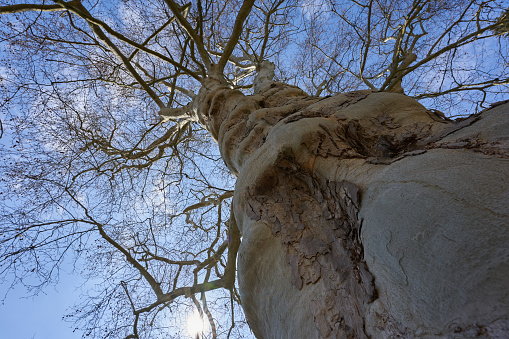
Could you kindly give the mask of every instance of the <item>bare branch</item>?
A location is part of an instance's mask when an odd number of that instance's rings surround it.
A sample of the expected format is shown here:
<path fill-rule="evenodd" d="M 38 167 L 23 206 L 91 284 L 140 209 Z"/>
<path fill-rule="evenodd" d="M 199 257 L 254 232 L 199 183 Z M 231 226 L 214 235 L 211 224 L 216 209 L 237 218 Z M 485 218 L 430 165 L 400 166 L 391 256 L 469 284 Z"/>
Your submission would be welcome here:
<path fill-rule="evenodd" d="M 105 30 L 109 34 L 118 39 L 138 49 L 169 63 L 182 71 L 187 74 L 198 80 L 201 80 L 201 77 L 195 72 L 180 64 L 176 62 L 172 59 L 156 51 L 150 49 L 134 41 L 115 31 L 108 25 L 102 21 L 95 18 L 91 16 L 80 2 L 77 6 L 79 7 L 73 7 L 71 3 L 67 3 L 61 0 L 53 0 L 63 6 L 71 12 L 84 19 L 88 22 L 101 28 Z"/>
<path fill-rule="evenodd" d="M 127 57 L 122 54 L 121 52 L 102 31 L 97 25 L 90 23 L 91 28 L 98 38 L 101 41 L 108 47 L 115 56 L 119 59 L 129 72 L 136 80 L 154 101 L 161 109 L 165 108 L 165 105 L 147 84 L 134 68 Z"/>
<path fill-rule="evenodd" d="M 216 198 L 212 198 L 208 197 L 207 199 L 203 198 L 201 202 L 188 207 L 184 209 L 185 210 L 181 213 L 187 213 L 193 210 L 212 205 L 216 205 L 220 204 L 223 200 L 233 197 L 234 191 L 227 191 L 221 195 Z"/>
<path fill-rule="evenodd" d="M 67 10 L 60 5 L 49 5 L 27 4 L 19 4 L 17 5 L 0 6 L 0 14 L 8 14 L 24 12 L 29 11 L 49 12 L 58 11 L 63 11 Z"/>
<path fill-rule="evenodd" d="M 175 17 L 173 17 L 168 20 L 155 31 L 148 37 L 147 37 L 143 43 L 141 43 L 141 46 L 145 46 L 155 37 L 167 27 L 172 23 L 175 21 Z M 183 16 L 186 17 L 189 10 L 191 6 L 191 3 L 188 3 L 182 6 Z M 132 60 L 134 57 L 140 50 L 138 47 L 134 52 L 132 52 L 128 59 Z"/>
<path fill-rule="evenodd" d="M 509 85 L 509 78 L 504 79 L 495 79 L 477 83 L 469 84 L 460 84 L 443 91 L 431 93 L 423 93 L 412 97 L 418 99 L 432 98 L 442 96 L 446 94 L 457 92 L 474 90 L 483 91 L 491 87 L 502 85 Z"/>
<path fill-rule="evenodd" d="M 156 296 L 159 298 L 163 295 L 160 285 L 154 278 L 127 250 L 114 240 L 105 232 L 103 224 L 96 221 L 94 219 L 90 214 L 88 210 L 75 196 L 70 190 L 66 188 L 65 190 L 74 202 L 82 208 L 92 224 L 96 226 L 102 238 L 124 255 L 127 261 L 135 267 L 145 279 L 148 282 Z"/>
<path fill-rule="evenodd" d="M 211 327 L 213 339 L 216 339 L 217 337 L 217 333 L 215 323 L 211 313 L 210 313 L 206 300 L 206 296 L 204 292 L 201 293 L 201 298 L 203 306 L 203 310 L 207 317 L 210 325 Z"/>
<path fill-rule="evenodd" d="M 191 287 L 184 287 L 178 288 L 173 291 L 169 293 L 164 294 L 159 297 L 157 301 L 146 307 L 137 310 L 136 313 L 139 314 L 149 312 L 157 306 L 167 302 L 170 302 L 181 296 L 191 295 L 193 294 L 210 291 L 224 287 L 224 283 L 222 279 L 216 280 L 195 285 Z"/>
<path fill-rule="evenodd" d="M 202 37 L 196 34 L 195 30 L 191 26 L 182 14 L 182 8 L 178 5 L 172 0 L 165 0 L 168 6 L 175 16 L 178 22 L 195 43 L 201 58 L 206 68 L 210 71 L 212 63 L 210 56 L 205 48 Z"/>
<path fill-rule="evenodd" d="M 223 51 L 223 53 L 218 63 L 218 67 L 217 72 L 222 73 L 227 62 L 234 49 L 238 42 L 240 36 L 242 32 L 242 27 L 254 4 L 255 0 L 244 0 L 242 5 L 238 12 L 231 34 L 230 38 L 227 43 Z"/>
<path fill-rule="evenodd" d="M 198 118 L 194 110 L 192 102 L 184 106 L 177 108 L 164 107 L 158 113 L 161 117 L 163 122 L 171 120 L 184 119 L 188 121 L 198 121 Z"/>

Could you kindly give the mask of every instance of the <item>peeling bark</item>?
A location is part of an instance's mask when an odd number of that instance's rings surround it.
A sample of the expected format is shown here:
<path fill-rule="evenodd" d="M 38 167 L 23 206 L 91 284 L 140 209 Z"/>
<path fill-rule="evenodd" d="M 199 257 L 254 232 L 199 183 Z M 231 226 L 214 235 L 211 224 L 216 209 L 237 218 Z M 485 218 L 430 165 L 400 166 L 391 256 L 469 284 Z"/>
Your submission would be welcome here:
<path fill-rule="evenodd" d="M 272 168 L 268 168 L 247 191 L 248 210 L 247 216 L 254 220 L 261 220 L 271 227 L 272 234 L 282 242 L 286 250 L 286 259 L 292 270 L 292 284 L 300 290 L 304 285 L 313 284 L 322 279 L 326 287 L 326 295 L 318 296 L 310 307 L 321 338 L 366 338 L 364 319 L 367 304 L 376 299 L 374 280 L 363 260 L 363 251 L 359 236 L 361 223 L 358 219 L 359 191 L 355 185 L 346 181 L 335 182 L 309 173 L 296 162 L 292 154 L 282 153 Z"/>

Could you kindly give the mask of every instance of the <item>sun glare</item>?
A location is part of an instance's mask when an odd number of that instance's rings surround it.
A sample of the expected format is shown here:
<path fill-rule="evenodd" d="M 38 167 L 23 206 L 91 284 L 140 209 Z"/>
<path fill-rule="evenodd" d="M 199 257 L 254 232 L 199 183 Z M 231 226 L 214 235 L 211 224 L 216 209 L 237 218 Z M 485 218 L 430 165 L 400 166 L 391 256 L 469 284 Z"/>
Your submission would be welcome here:
<path fill-rule="evenodd" d="M 189 335 L 191 335 L 193 339 L 198 337 L 198 335 L 206 334 L 205 333 L 208 328 L 206 325 L 206 320 L 202 317 L 197 309 L 194 309 L 193 313 L 190 314 L 187 320 L 187 327 Z"/>

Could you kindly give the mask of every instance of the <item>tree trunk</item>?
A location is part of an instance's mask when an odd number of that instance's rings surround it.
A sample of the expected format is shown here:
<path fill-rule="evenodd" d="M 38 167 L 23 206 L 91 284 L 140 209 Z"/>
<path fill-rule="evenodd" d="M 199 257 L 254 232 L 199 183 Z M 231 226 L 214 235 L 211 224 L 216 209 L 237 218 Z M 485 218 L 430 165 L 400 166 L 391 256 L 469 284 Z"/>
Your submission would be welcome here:
<path fill-rule="evenodd" d="M 218 142 L 224 161 L 238 177 L 234 198 L 234 214 L 243 238 L 238 257 L 238 276 L 244 311 L 257 338 L 407 338 L 422 337 L 435 338 L 506 337 L 509 329 L 509 105 L 502 105 L 459 122 L 450 121 L 402 94 L 360 91 L 324 98 L 310 97 L 298 88 L 280 83 L 267 83 L 256 95 L 248 96 L 211 81 L 201 91 L 197 107 L 201 121 Z"/>

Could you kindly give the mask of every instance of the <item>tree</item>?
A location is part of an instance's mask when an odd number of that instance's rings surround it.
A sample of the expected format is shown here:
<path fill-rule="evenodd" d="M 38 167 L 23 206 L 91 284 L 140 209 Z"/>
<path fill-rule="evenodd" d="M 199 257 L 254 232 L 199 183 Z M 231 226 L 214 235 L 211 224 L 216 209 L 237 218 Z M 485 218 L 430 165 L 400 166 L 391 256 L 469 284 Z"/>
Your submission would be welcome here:
<path fill-rule="evenodd" d="M 241 336 L 237 329 L 244 322 L 237 304 L 241 304 L 252 332 L 258 337 L 347 338 L 503 336 L 509 329 L 507 286 L 509 282 L 507 167 L 509 155 L 507 105 L 487 103 L 503 99 L 509 81 L 506 9 L 503 1 L 310 1 L 200 1 L 180 4 L 172 0 L 97 2 L 55 0 L 36 4 L 3 2 L 1 7 L 3 60 L 2 76 L 3 142 L 0 262 L 4 279 L 23 284 L 39 289 L 58 279 L 59 266 L 69 259 L 86 277 L 103 279 L 101 287 L 71 314 L 85 334 L 97 337 L 139 338 L 180 335 L 183 315 L 194 307 L 210 321 L 212 337 Z M 466 116 L 473 111 L 480 113 L 452 121 L 452 115 Z M 415 99 L 449 113 L 426 108 Z"/>

